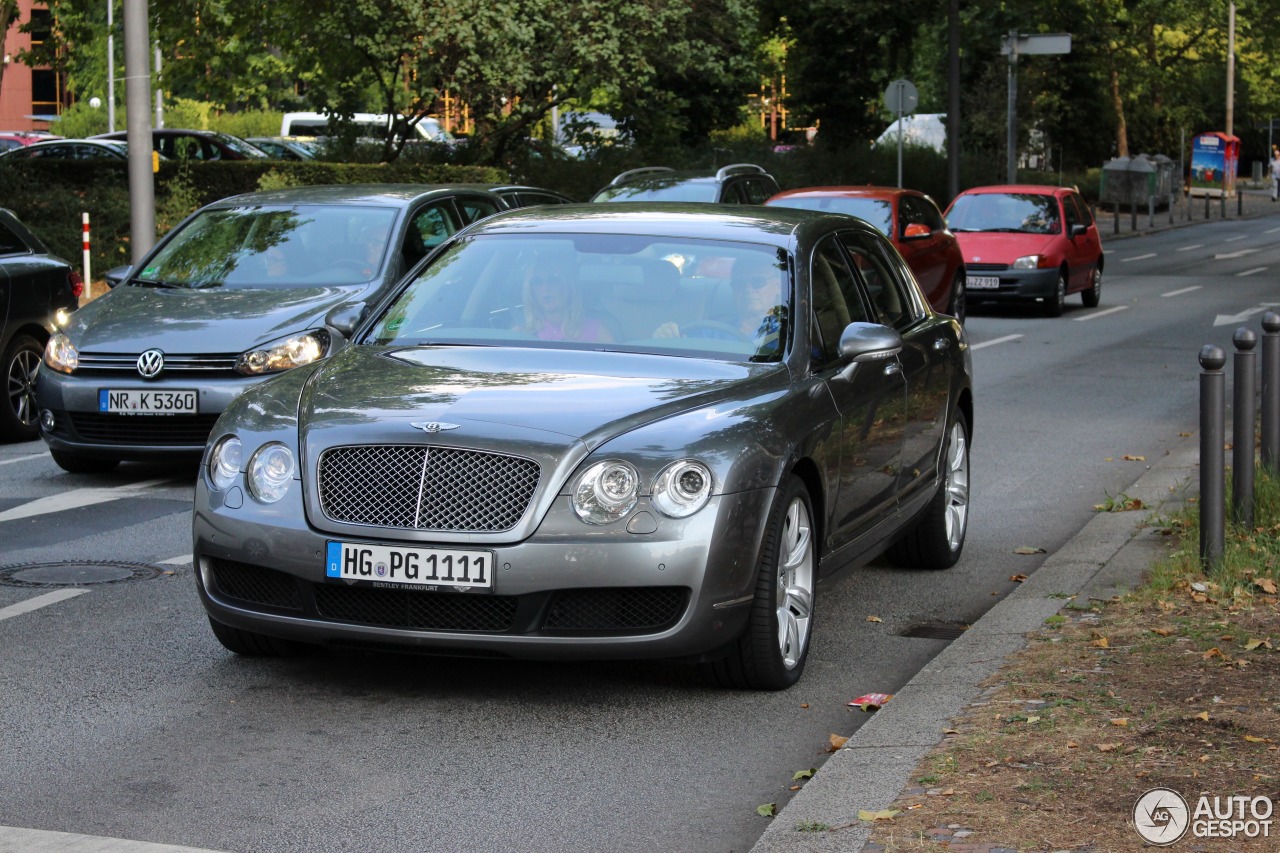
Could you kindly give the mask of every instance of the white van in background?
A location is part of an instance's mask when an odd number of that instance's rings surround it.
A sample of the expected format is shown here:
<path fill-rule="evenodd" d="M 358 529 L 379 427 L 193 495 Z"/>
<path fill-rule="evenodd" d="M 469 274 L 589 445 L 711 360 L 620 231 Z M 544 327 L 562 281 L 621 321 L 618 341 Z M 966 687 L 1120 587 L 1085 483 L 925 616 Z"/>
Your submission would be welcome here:
<path fill-rule="evenodd" d="M 313 137 L 329 135 L 329 118 L 327 114 L 318 112 L 290 112 L 283 115 L 280 135 L 284 137 Z M 351 121 L 360 128 L 359 136 L 382 139 L 391 123 L 391 117 L 385 114 L 355 113 Z M 452 140 L 451 134 L 444 130 L 439 121 L 430 117 L 423 117 L 414 127 L 417 140 L 447 142 Z"/>
<path fill-rule="evenodd" d="M 899 123 L 901 121 L 903 144 L 927 147 L 940 154 L 945 154 L 946 137 L 945 114 L 915 114 L 904 116 L 899 120 L 893 121 L 874 143 L 875 147 L 886 146 L 896 149 L 898 143 Z"/>

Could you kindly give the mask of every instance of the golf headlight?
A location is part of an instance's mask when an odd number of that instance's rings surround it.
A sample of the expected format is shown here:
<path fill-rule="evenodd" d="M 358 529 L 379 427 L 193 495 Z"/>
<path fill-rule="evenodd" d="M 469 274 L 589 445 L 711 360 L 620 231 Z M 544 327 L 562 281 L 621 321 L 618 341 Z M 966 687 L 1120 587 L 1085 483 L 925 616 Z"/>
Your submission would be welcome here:
<path fill-rule="evenodd" d="M 573 508 L 582 520 L 592 524 L 603 524 L 615 521 L 627 514 L 637 503 L 639 488 L 639 477 L 635 469 L 628 463 L 617 460 L 607 460 L 591 466 L 582 476 L 572 495 Z"/>
<path fill-rule="evenodd" d="M 295 473 L 295 463 L 293 454 L 284 444 L 274 442 L 264 445 L 255 452 L 249 463 L 248 476 L 248 484 L 251 494 L 261 502 L 272 503 L 281 499 L 287 491 Z"/>
<path fill-rule="evenodd" d="M 52 369 L 64 373 L 71 374 L 78 366 L 79 360 L 78 351 L 65 334 L 59 332 L 50 337 L 45 348 L 44 363 Z"/>
<path fill-rule="evenodd" d="M 322 329 L 308 332 L 271 342 L 253 350 L 247 351 L 238 356 L 235 369 L 238 373 L 246 375 L 259 375 L 278 372 L 305 365 L 324 357 L 328 352 L 330 344 L 330 334 Z"/>
<path fill-rule="evenodd" d="M 1012 265 L 1012 269 L 1035 269 L 1040 267 L 1046 256 L 1036 254 L 1017 258 Z"/>
<path fill-rule="evenodd" d="M 226 436 L 219 440 L 213 448 L 208 461 L 208 473 L 211 484 L 218 490 L 225 490 L 234 482 L 240 471 L 242 456 L 242 443 L 236 436 Z"/>
<path fill-rule="evenodd" d="M 702 508 L 710 498 L 713 481 L 710 470 L 702 463 L 692 460 L 682 460 L 664 468 L 653 485 L 652 502 L 655 508 L 665 515 L 676 518 L 688 517 Z"/>

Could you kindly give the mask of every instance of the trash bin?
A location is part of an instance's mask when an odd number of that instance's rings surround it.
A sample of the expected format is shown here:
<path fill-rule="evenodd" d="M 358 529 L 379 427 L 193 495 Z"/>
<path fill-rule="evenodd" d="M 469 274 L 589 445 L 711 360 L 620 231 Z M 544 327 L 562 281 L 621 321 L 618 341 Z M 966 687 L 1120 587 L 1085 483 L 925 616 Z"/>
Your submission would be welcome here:
<path fill-rule="evenodd" d="M 1136 205 L 1144 208 L 1148 202 L 1148 198 L 1156 195 L 1158 187 L 1158 171 L 1155 164 L 1145 154 L 1132 157 L 1116 157 L 1102 167 L 1102 182 L 1100 196 L 1101 201 L 1105 203 L 1118 203 L 1125 206 Z"/>

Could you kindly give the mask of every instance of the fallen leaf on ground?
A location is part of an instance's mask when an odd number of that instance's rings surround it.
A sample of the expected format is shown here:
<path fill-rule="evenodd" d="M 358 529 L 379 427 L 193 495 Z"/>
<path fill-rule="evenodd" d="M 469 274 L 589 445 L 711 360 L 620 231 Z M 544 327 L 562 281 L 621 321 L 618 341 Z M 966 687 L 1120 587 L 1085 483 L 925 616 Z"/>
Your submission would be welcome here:
<path fill-rule="evenodd" d="M 1038 716 L 1029 716 L 1026 721 L 1029 724 L 1038 722 L 1041 718 Z"/>
<path fill-rule="evenodd" d="M 816 771 L 816 768 L 811 768 L 806 770 L 796 771 L 793 775 L 792 781 L 799 781 L 803 779 L 811 779 Z"/>
<path fill-rule="evenodd" d="M 867 617 L 865 621 L 869 622 L 878 623 L 883 622 L 882 618 L 877 616 L 872 615 Z"/>
<path fill-rule="evenodd" d="M 1074 741 L 1068 741 L 1066 744 L 1067 748 L 1071 749 L 1078 748 L 1079 744 Z"/>
<path fill-rule="evenodd" d="M 756 809 L 756 813 L 762 816 L 771 817 L 775 816 L 776 807 L 776 803 L 769 803 L 758 806 Z"/>
<path fill-rule="evenodd" d="M 1113 751 L 1121 745 L 1117 743 L 1102 743 L 1096 745 L 1097 750 L 1104 753 Z"/>
<path fill-rule="evenodd" d="M 1225 656 L 1218 647 L 1214 647 L 1203 653 L 1202 658 L 1207 660 L 1215 657 L 1220 658 L 1226 657 Z"/>
<path fill-rule="evenodd" d="M 1208 710 L 1195 715 L 1194 718 L 1202 721 L 1208 721 L 1210 717 Z"/>
<path fill-rule="evenodd" d="M 1152 632 L 1162 637 L 1166 637 L 1170 636 L 1174 632 L 1170 629 L 1166 628 L 1152 628 Z"/>
<path fill-rule="evenodd" d="M 858 819 L 864 821 L 889 820 L 899 814 L 900 810 L 888 809 L 875 811 L 865 810 L 859 810 L 858 815 Z"/>
<path fill-rule="evenodd" d="M 1123 727 L 1127 727 L 1129 722 L 1127 718 L 1114 718 L 1109 721 L 1111 725 Z"/>
<path fill-rule="evenodd" d="M 1096 640 L 1092 641 L 1090 645 L 1096 647 L 1105 649 L 1109 648 L 1109 641 L 1105 636 Z"/>
<path fill-rule="evenodd" d="M 1010 581 L 1021 582 L 1027 580 L 1027 576 L 1022 574 L 1015 574 L 1010 576 Z"/>
<path fill-rule="evenodd" d="M 1269 743 L 1272 741 L 1266 738 L 1250 735 L 1244 735 L 1243 739 L 1248 742 L 1255 743 Z"/>
<path fill-rule="evenodd" d="M 1047 553 L 1045 549 L 1036 547 L 1023 546 L 1014 549 L 1013 553 L 1020 555 L 1031 555 Z"/>
<path fill-rule="evenodd" d="M 832 733 L 829 737 L 829 751 L 833 752 L 838 750 L 844 746 L 850 738 L 833 734 Z"/>
<path fill-rule="evenodd" d="M 1269 578 L 1258 578 L 1254 580 L 1254 584 L 1269 594 L 1277 594 L 1277 585 L 1275 581 Z"/>
<path fill-rule="evenodd" d="M 1121 457 L 1126 461 L 1146 461 L 1145 456 L 1137 455 L 1133 455 L 1127 454 Z"/>
<path fill-rule="evenodd" d="M 1250 639 L 1245 645 L 1245 649 L 1248 651 L 1253 651 L 1261 647 L 1271 649 L 1272 645 L 1269 639 Z"/>

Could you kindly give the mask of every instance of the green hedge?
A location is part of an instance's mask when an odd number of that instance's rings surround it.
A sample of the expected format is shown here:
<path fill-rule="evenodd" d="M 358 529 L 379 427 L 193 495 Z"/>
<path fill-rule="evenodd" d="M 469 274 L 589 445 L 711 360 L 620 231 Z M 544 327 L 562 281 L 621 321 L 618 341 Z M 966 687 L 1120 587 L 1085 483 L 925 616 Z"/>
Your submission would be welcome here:
<path fill-rule="evenodd" d="M 127 163 L 103 161 L 11 161 L 0 166 L 0 203 L 11 210 L 57 254 L 80 267 L 82 255 L 82 213 L 89 212 L 91 220 L 91 260 L 93 277 L 99 281 L 106 270 L 131 262 Z M 306 185 L 368 183 L 446 184 L 451 183 L 499 183 L 508 180 L 501 170 L 482 167 L 411 163 L 390 165 L 267 161 L 187 162 L 164 162 L 154 180 L 157 230 L 162 234 L 200 206 L 229 196 L 265 188 Z"/>

